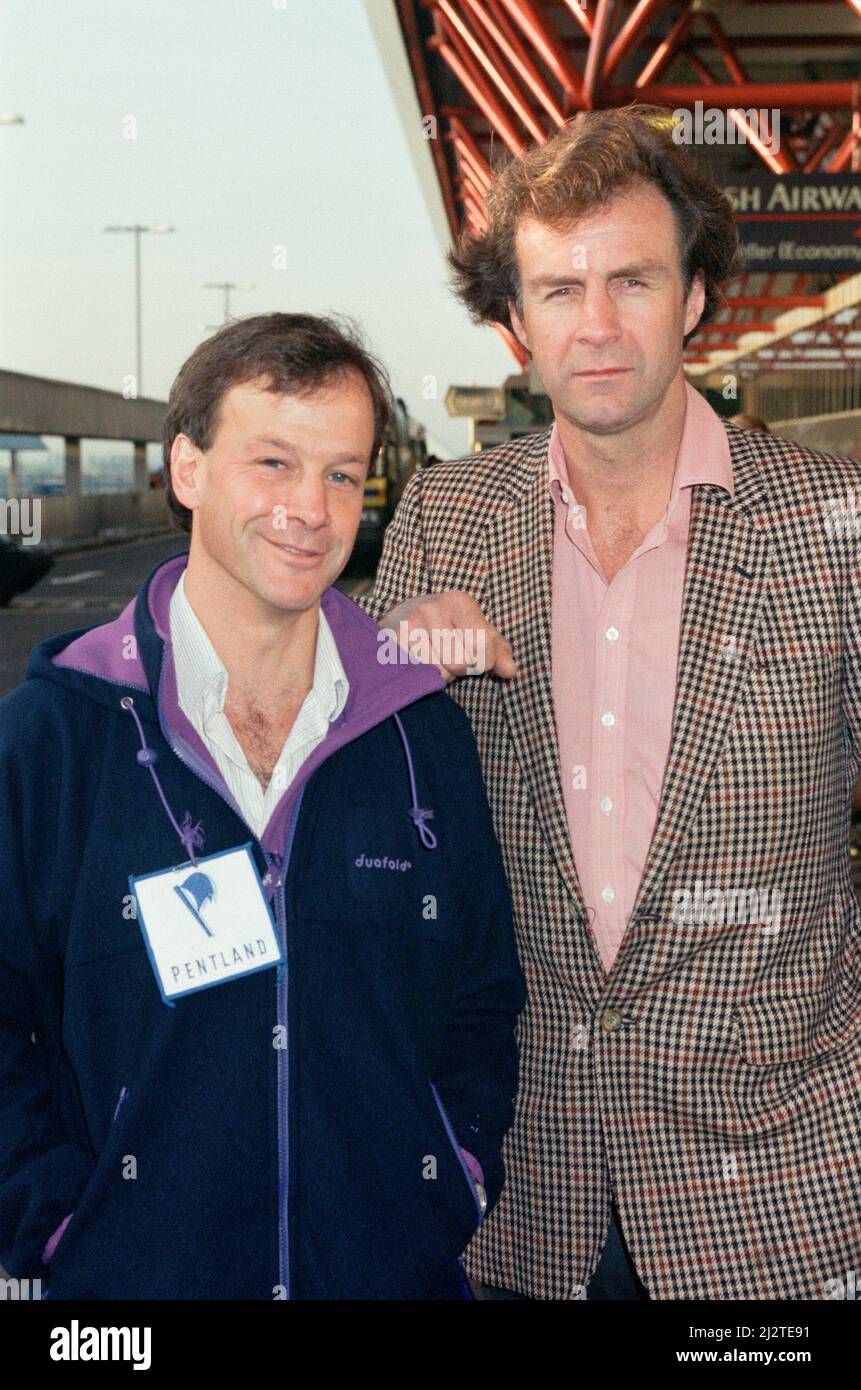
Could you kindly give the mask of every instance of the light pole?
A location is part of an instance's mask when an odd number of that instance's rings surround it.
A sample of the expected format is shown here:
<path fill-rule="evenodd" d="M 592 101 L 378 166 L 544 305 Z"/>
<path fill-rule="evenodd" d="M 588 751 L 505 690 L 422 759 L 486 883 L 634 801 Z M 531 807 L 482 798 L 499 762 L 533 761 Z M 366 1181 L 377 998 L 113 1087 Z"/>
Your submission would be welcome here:
<path fill-rule="evenodd" d="M 203 285 L 204 288 L 221 290 L 224 295 L 224 324 L 230 319 L 230 293 L 235 290 L 244 291 L 253 290 L 255 285 L 245 282 L 240 283 L 224 281 L 226 282 L 208 282 Z"/>
<path fill-rule="evenodd" d="M 106 226 L 103 231 L 107 233 L 134 233 L 135 293 L 135 318 L 136 364 L 135 393 L 138 397 L 143 396 L 142 365 L 142 308 L 140 238 L 143 233 L 173 233 L 176 227 L 166 224 L 143 225 L 139 224 Z"/>

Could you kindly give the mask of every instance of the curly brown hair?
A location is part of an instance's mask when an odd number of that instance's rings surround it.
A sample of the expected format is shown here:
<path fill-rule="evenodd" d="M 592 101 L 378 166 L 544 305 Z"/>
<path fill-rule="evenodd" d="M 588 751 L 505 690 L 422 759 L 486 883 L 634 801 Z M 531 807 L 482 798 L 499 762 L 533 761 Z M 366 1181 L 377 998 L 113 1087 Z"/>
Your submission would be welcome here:
<path fill-rule="evenodd" d="M 476 323 L 499 323 L 512 328 L 508 302 L 513 301 L 522 318 L 522 294 L 515 252 L 515 234 L 520 220 L 528 217 L 559 229 L 607 204 L 641 180 L 654 184 L 670 203 L 675 219 L 686 296 L 697 272 L 704 274 L 705 306 L 697 327 L 683 339 L 685 343 L 723 306 L 722 286 L 743 268 L 731 204 L 717 184 L 687 156 L 673 137 L 674 118 L 668 108 L 635 102 L 625 107 L 579 113 L 568 125 L 545 143 L 497 167 L 485 203 L 490 229 L 480 237 L 465 231 L 448 257 L 457 294 Z"/>

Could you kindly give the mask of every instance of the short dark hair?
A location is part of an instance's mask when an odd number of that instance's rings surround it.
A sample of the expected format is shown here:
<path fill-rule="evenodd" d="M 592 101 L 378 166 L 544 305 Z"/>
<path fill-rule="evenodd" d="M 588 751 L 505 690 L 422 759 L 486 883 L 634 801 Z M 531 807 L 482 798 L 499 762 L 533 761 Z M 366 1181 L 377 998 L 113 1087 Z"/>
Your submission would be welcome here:
<path fill-rule="evenodd" d="M 267 379 L 269 391 L 287 394 L 305 394 L 340 379 L 352 370 L 360 374 L 368 387 L 374 411 L 374 436 L 370 464 L 374 461 L 382 445 L 392 417 L 392 393 L 387 373 L 381 362 L 367 350 L 355 325 L 347 318 L 278 312 L 231 321 L 199 345 L 181 367 L 171 388 L 163 434 L 163 476 L 167 505 L 180 528 L 190 533 L 193 513 L 180 503 L 173 492 L 170 467 L 171 450 L 177 435 L 184 434 L 202 451 L 210 448 L 215 438 L 222 399 L 231 387 L 260 378 Z"/>
<path fill-rule="evenodd" d="M 689 292 L 696 272 L 703 272 L 705 304 L 699 323 L 684 339 L 685 344 L 723 305 L 722 286 L 742 268 L 735 218 L 729 201 L 715 181 L 692 161 L 673 137 L 674 116 L 667 108 L 634 102 L 625 107 L 582 112 L 542 146 L 533 147 L 522 158 L 511 158 L 498 169 L 486 197 L 489 230 L 477 237 L 466 230 L 449 256 L 458 295 L 476 322 L 497 322 L 511 328 L 509 300 L 522 312 L 522 294 L 515 252 L 515 235 L 519 222 L 526 217 L 561 229 L 644 181 L 653 184 L 670 203 L 675 220 L 685 294 Z"/>

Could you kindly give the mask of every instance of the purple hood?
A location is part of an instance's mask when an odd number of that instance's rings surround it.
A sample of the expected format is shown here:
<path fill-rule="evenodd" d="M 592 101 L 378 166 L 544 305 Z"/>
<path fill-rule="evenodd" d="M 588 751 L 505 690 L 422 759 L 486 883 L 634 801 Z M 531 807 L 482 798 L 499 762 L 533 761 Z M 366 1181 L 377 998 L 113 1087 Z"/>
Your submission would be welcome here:
<path fill-rule="evenodd" d="M 210 783 L 241 816 L 216 763 L 179 704 L 169 621 L 170 598 L 189 557 L 184 552 L 160 564 L 117 618 L 83 633 L 50 655 L 51 666 L 77 672 L 117 687 L 116 702 L 136 690 L 151 698 L 165 739 L 202 779 Z M 290 813 L 309 777 L 332 753 L 417 699 L 446 688 L 437 667 L 408 660 L 394 665 L 380 662 L 379 626 L 350 599 L 332 587 L 321 596 L 322 607 L 333 634 L 350 686 L 345 707 L 279 800 L 259 840 L 269 857 L 280 858 Z M 422 838 L 427 829 L 423 822 L 430 813 L 419 809 L 409 746 L 400 720 L 396 720 L 405 748 L 412 817 Z"/>

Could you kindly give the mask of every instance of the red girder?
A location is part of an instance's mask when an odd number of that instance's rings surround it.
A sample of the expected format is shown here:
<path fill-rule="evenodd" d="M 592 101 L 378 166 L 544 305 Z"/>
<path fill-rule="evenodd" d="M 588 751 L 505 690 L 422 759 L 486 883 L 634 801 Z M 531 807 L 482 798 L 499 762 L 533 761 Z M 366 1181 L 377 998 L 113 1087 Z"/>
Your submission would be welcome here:
<path fill-rule="evenodd" d="M 398 0 L 398 13 L 423 115 L 433 117 L 439 124 L 439 119 L 432 87 L 429 79 L 414 6 L 411 0 Z M 457 234 L 458 216 L 447 163 L 439 140 L 433 140 L 429 142 L 449 224 L 453 235 Z"/>
<path fill-rule="evenodd" d="M 583 106 L 587 109 L 593 109 L 597 92 L 603 90 L 603 81 L 606 71 L 605 59 L 610 45 L 611 27 L 615 6 L 615 0 L 598 0 L 598 8 L 590 43 L 584 75 L 581 100 Z"/>
<path fill-rule="evenodd" d="M 748 83 L 735 85 L 717 84 L 708 91 L 710 105 L 721 109 L 728 109 L 732 107 L 779 108 L 816 110 L 850 108 L 852 103 L 853 82 L 826 82 Z M 700 87 L 688 84 L 674 85 L 648 85 L 639 89 L 630 85 L 613 90 L 613 105 L 620 105 L 634 99 L 691 110 L 697 100 L 702 100 L 704 93 Z"/>
<path fill-rule="evenodd" d="M 702 17 L 715 45 L 718 49 L 733 81 L 740 85 L 747 82 L 747 76 L 740 62 L 737 58 L 731 46 L 727 37 L 717 19 L 712 13 L 705 11 Z"/>
<path fill-rule="evenodd" d="M 847 134 L 834 155 L 829 161 L 828 168 L 829 172 L 844 172 L 851 163 L 853 154 L 858 146 L 858 137 L 852 128 Z"/>
<path fill-rule="evenodd" d="M 467 188 L 462 188 L 462 197 L 465 205 L 472 214 L 474 225 L 480 235 L 488 230 L 487 220 L 481 200 Z"/>
<path fill-rule="evenodd" d="M 637 44 L 650 23 L 654 22 L 667 7 L 669 0 L 639 0 L 633 11 L 618 33 L 611 45 L 603 66 L 603 75 L 605 83 L 616 70 L 627 55 Z"/>
<path fill-rule="evenodd" d="M 480 0 L 464 0 L 484 25 L 508 60 L 545 109 L 557 127 L 563 127 L 566 118 L 560 104 L 556 101 L 549 86 L 517 35 L 499 0 L 487 0 L 484 6 Z"/>
<path fill-rule="evenodd" d="M 499 108 L 485 84 L 481 83 L 476 73 L 470 70 L 461 60 L 457 53 L 447 44 L 440 42 L 437 49 L 474 100 L 479 108 L 499 133 L 514 154 L 520 157 L 525 151 L 525 146 Z"/>
<path fill-rule="evenodd" d="M 709 85 L 716 85 L 717 81 L 712 74 L 702 59 L 689 46 L 685 46 L 684 52 L 686 60 L 703 82 Z M 640 84 L 644 88 L 650 84 Z"/>
<path fill-rule="evenodd" d="M 514 111 L 534 141 L 542 144 L 546 136 L 543 127 L 536 121 L 528 104 L 500 54 L 487 52 L 487 39 L 482 43 L 453 5 L 450 0 L 437 0 L 437 5 L 449 36 L 454 44 L 460 39 Z"/>
<path fill-rule="evenodd" d="M 518 25 L 541 59 L 559 82 L 567 98 L 575 98 L 579 93 L 580 85 L 576 72 L 557 34 L 539 13 L 531 0 L 501 0 L 511 17 Z"/>
<path fill-rule="evenodd" d="M 516 156 L 522 155 L 526 148 L 526 143 L 509 120 L 496 98 L 476 67 L 466 46 L 457 32 L 443 14 L 442 23 L 452 43 L 436 38 L 430 40 L 430 46 L 436 48 L 493 127 Z"/>
<path fill-rule="evenodd" d="M 690 6 L 681 13 L 664 39 L 660 41 L 636 81 L 636 86 L 641 87 L 652 82 L 673 58 L 686 37 L 693 18 L 693 12 Z"/>
<path fill-rule="evenodd" d="M 460 167 L 463 172 L 469 171 L 476 186 L 480 191 L 483 198 L 490 185 L 490 176 L 485 174 L 484 170 L 481 166 L 476 164 L 468 147 L 457 135 L 453 134 L 452 138 L 460 163 Z"/>
<path fill-rule="evenodd" d="M 753 306 L 754 318 L 757 322 L 765 322 L 765 309 L 773 303 L 773 293 L 777 272 L 771 271 L 766 274 L 766 282 L 763 288 L 763 293 L 761 297 L 764 302 Z M 729 299 L 727 303 L 730 309 L 743 307 Z M 745 296 L 736 296 L 736 301 Z"/>
<path fill-rule="evenodd" d="M 839 124 L 834 123 L 827 131 L 814 151 L 810 153 L 803 166 L 803 172 L 807 174 L 815 172 L 820 166 L 823 160 L 840 140 L 843 132 Z"/>
<path fill-rule="evenodd" d="M 495 134 L 516 157 L 566 123 L 575 112 L 639 101 L 690 111 L 712 107 L 727 112 L 743 138 L 773 172 L 841 173 L 861 161 L 861 118 L 858 85 L 848 81 L 750 81 L 741 53 L 773 45 L 785 51 L 797 47 L 850 48 L 861 41 L 861 34 L 811 33 L 793 25 L 793 33 L 758 32 L 736 35 L 727 31 L 713 10 L 669 0 L 602 0 L 585 5 L 575 0 L 397 0 L 423 113 L 447 119 L 446 139 L 432 141 L 432 152 L 453 231 L 455 195 L 475 232 L 487 227 L 484 197 L 493 177 L 485 152 Z M 771 317 L 792 308 L 821 307 L 823 296 L 803 292 L 812 277 L 799 272 L 790 294 L 773 293 L 775 271 L 765 277 L 765 291 L 746 293 L 749 283 L 763 284 L 762 272 L 743 272 L 723 304 L 731 318 L 706 326 L 698 336 L 696 351 L 701 354 L 704 342 L 732 342 L 749 330 L 773 332 Z M 431 11 L 435 33 L 425 42 L 447 65 L 465 95 L 449 94 L 438 104 L 424 57 L 417 17 L 422 8 Z M 764 143 L 747 111 L 836 113 L 784 123 L 780 150 Z M 707 52 L 720 57 L 730 81 L 712 71 L 703 58 Z M 555 23 L 560 8 L 577 22 L 577 37 Z M 509 331 L 501 333 L 522 366 L 528 357 Z M 803 0 L 755 0 L 755 9 Z M 845 0 L 860 20 L 861 0 Z M 662 77 L 671 70 L 676 80 L 667 84 Z M 450 170 L 457 169 L 456 193 Z M 643 53 L 653 35 L 652 53 Z"/>
<path fill-rule="evenodd" d="M 776 331 L 774 324 L 766 323 L 751 322 L 749 323 L 736 323 L 720 324 L 710 323 L 697 330 L 698 335 L 707 336 L 722 339 L 738 340 L 742 336 L 751 332 L 767 333 Z M 713 341 L 710 346 L 718 346 Z"/>
<path fill-rule="evenodd" d="M 790 151 L 785 146 L 775 153 L 765 148 L 758 135 L 757 131 L 738 108 L 732 108 L 729 113 L 736 125 L 744 134 L 746 139 L 775 173 L 787 173 L 796 171 L 797 165 Z M 740 86 L 748 82 L 747 76 L 717 18 L 707 10 L 702 17 L 712 39 L 718 49 L 730 75 L 735 83 Z"/>
<path fill-rule="evenodd" d="M 462 196 L 467 194 L 472 197 L 476 206 L 484 211 L 484 190 L 476 182 L 473 175 L 465 166 L 461 164 L 461 171 L 456 179 L 456 186 Z"/>
<path fill-rule="evenodd" d="M 825 302 L 824 295 L 798 295 L 794 294 L 780 295 L 773 295 L 766 293 L 762 295 L 737 295 L 727 297 L 724 302 L 730 308 L 774 308 L 781 311 L 792 308 L 805 307 L 823 307 Z M 776 273 L 772 271 L 770 278 Z"/>
<path fill-rule="evenodd" d="M 584 30 L 587 35 L 591 36 L 593 29 L 593 22 L 587 11 L 583 7 L 579 0 L 563 0 L 563 2 Z"/>
<path fill-rule="evenodd" d="M 492 173 L 489 165 L 480 151 L 472 136 L 458 116 L 452 116 L 451 121 L 451 131 L 454 136 L 459 139 L 469 154 L 477 170 L 486 181 L 488 186 L 492 179 Z"/>

